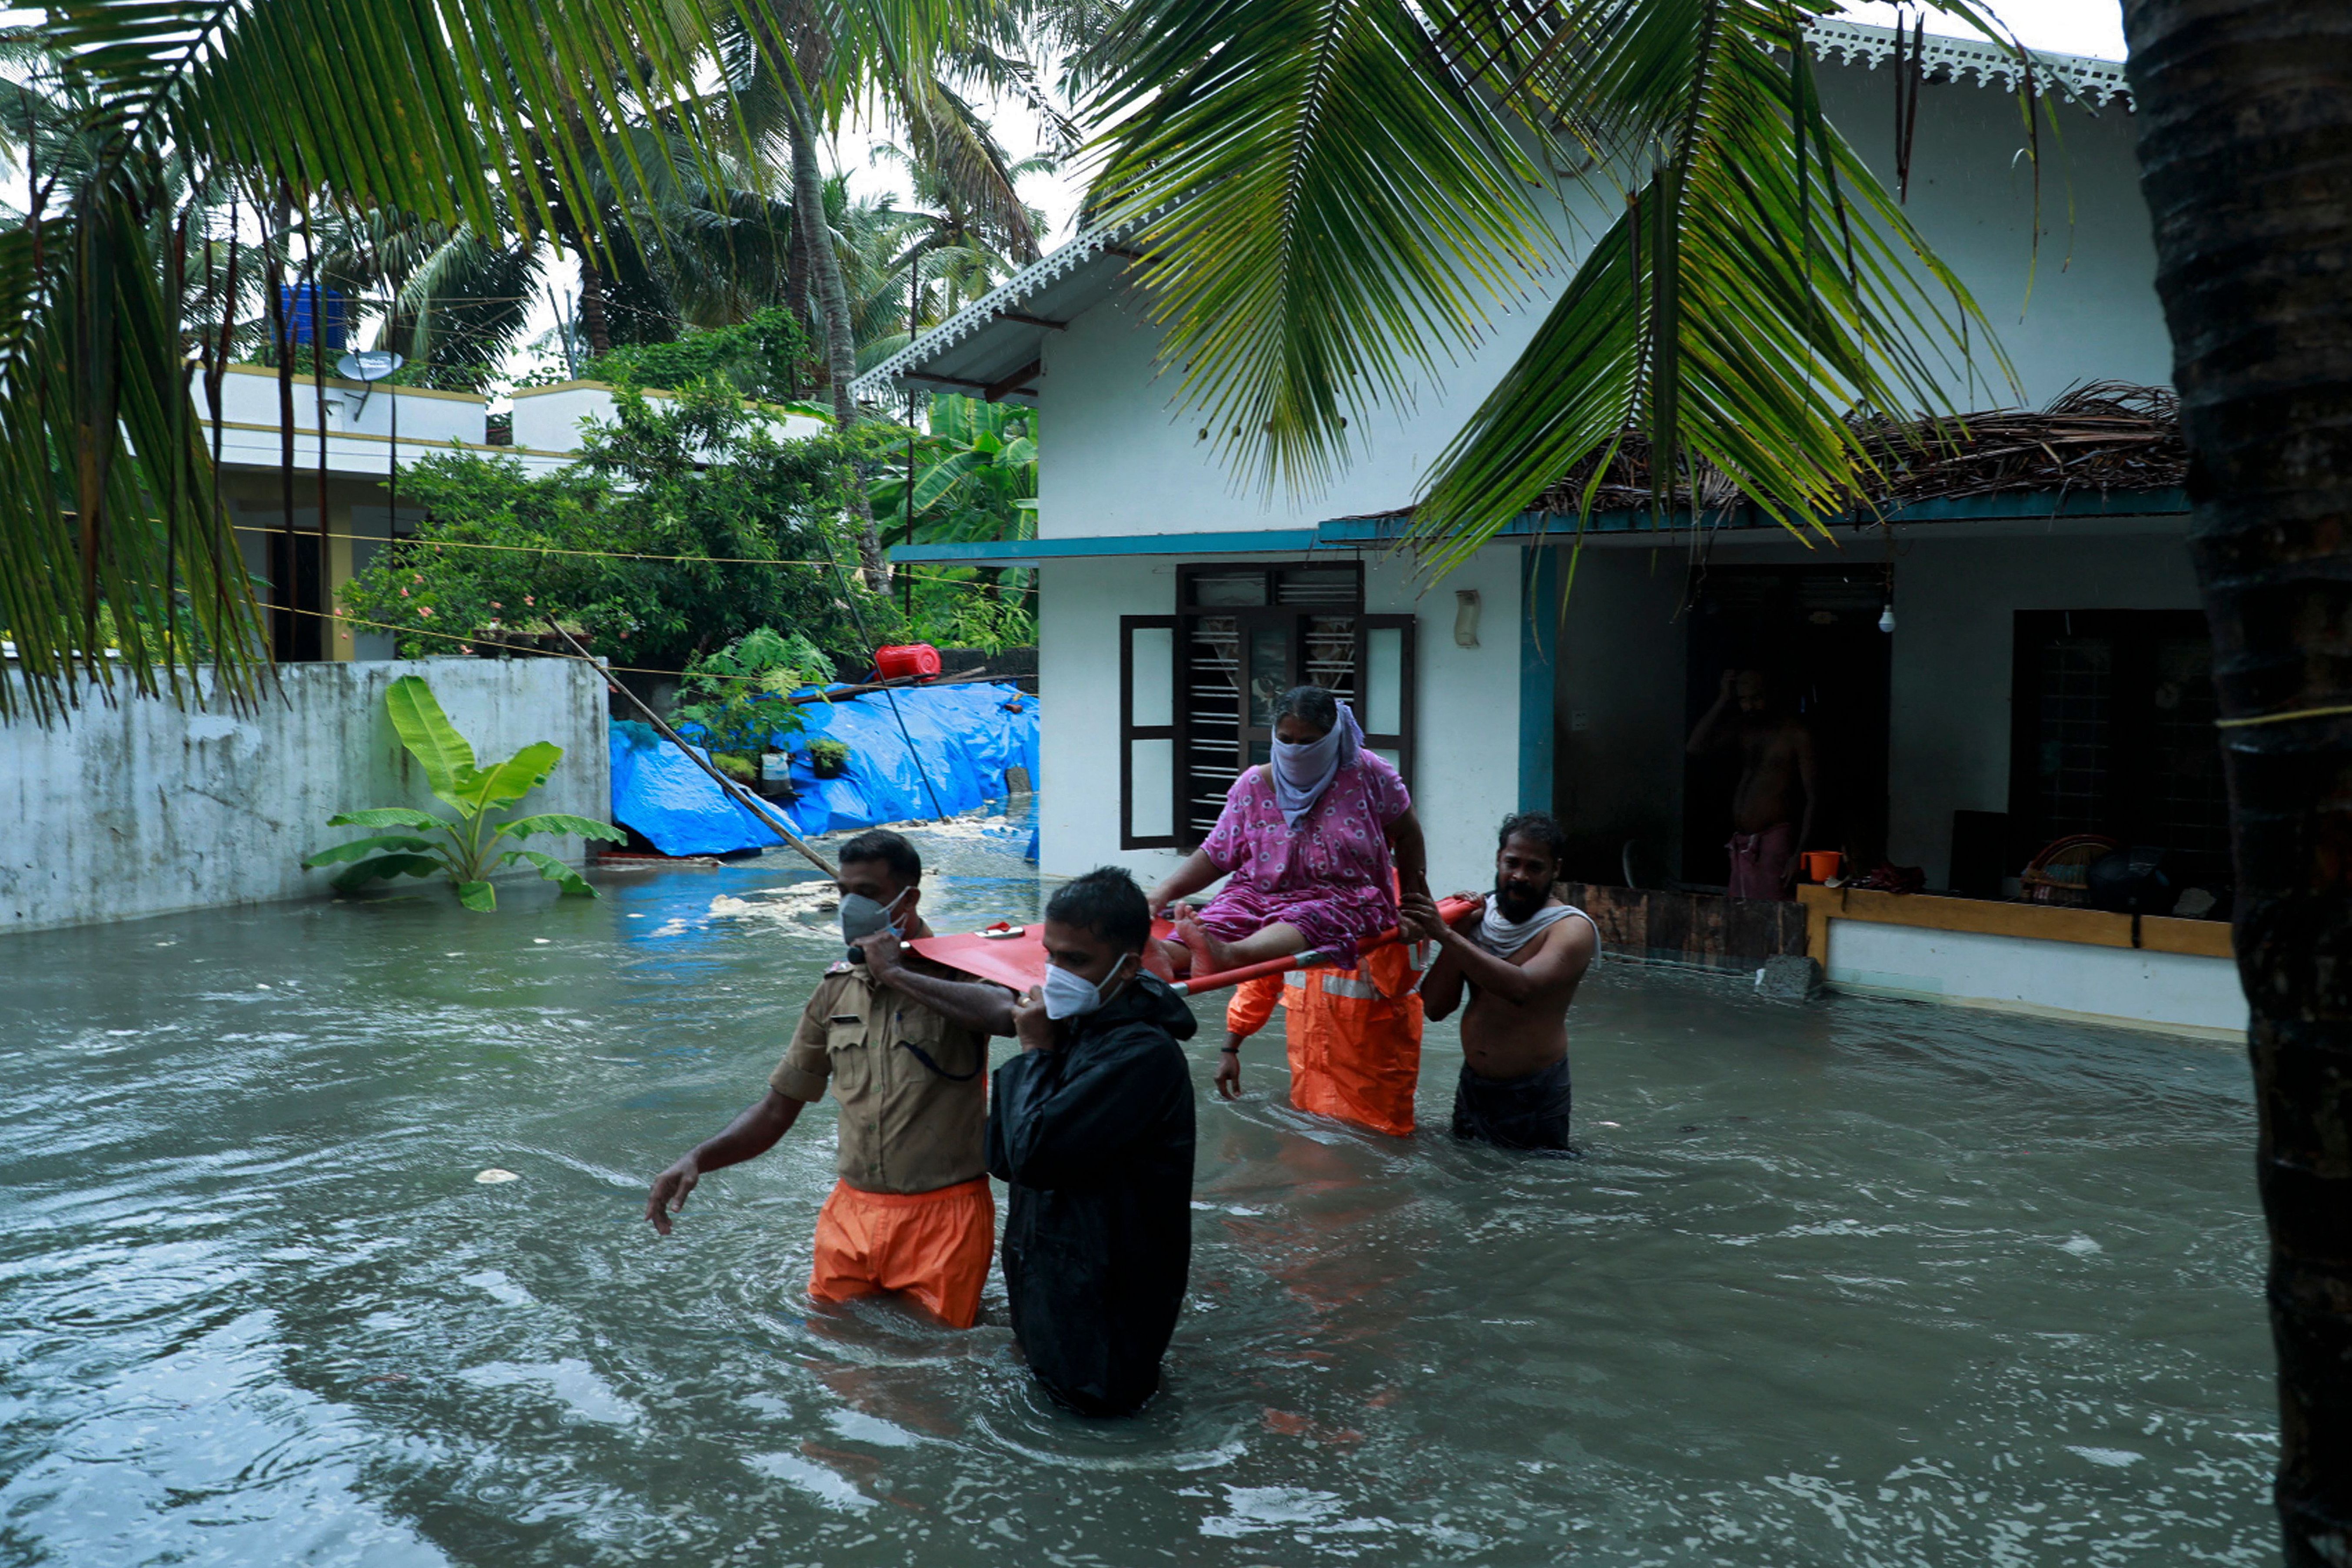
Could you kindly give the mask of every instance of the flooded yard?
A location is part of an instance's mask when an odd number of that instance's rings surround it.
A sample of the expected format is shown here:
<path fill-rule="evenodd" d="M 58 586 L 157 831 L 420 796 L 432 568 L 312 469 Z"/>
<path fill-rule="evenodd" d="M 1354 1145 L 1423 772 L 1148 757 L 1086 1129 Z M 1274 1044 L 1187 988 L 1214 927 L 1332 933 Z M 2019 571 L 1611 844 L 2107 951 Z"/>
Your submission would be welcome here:
<path fill-rule="evenodd" d="M 640 1217 L 653 1173 L 755 1098 L 835 941 L 806 870 L 774 857 L 740 868 L 607 874 L 597 903 L 515 889 L 494 918 L 465 915 L 439 890 L 361 904 L 278 905 L 6 939 L 0 1165 L 0 1561 L 54 1564 L 1187 1563 L 2257 1563 L 2276 1554 L 2266 1491 L 2274 1440 L 2245 1068 L 2237 1049 L 1973 1012 L 1845 1000 L 1776 1005 L 1723 980 L 1604 965 L 1571 1017 L 1581 1162 L 1538 1162 L 1454 1144 L 1441 1132 L 1459 1047 L 1433 1028 L 1414 1141 L 1388 1141 L 1295 1115 L 1283 1100 L 1277 1024 L 1247 1058 L 1244 1102 L 1213 1096 L 1214 1029 L 1192 1042 L 1201 1097 L 1192 1284 L 1160 1400 L 1131 1422 L 1086 1423 L 1055 1411 L 1028 1384 L 992 1279 L 981 1329 L 954 1334 L 886 1303 L 814 1310 L 803 1294 L 815 1213 L 832 1182 L 832 1109 L 818 1106 L 770 1157 L 706 1179 L 667 1242 Z M 1039 891 L 1013 837 L 961 826 L 923 836 L 941 929 L 1034 917 Z"/>

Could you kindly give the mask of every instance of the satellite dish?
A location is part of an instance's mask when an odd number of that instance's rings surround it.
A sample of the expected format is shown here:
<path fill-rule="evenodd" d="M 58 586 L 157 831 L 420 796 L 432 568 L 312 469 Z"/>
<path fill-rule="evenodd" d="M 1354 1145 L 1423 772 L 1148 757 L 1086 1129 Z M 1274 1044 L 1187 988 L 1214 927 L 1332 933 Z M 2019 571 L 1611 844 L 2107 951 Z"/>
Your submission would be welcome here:
<path fill-rule="evenodd" d="M 357 408 L 352 411 L 354 420 L 363 411 L 373 383 L 389 377 L 404 366 L 404 357 L 391 351 L 361 351 L 343 353 L 337 362 L 337 371 L 342 377 L 364 384 Z M 398 398 L 396 393 L 392 398 L 389 489 L 392 519 L 397 518 L 398 443 Z M 387 527 L 396 527 L 396 521 Z"/>
<path fill-rule="evenodd" d="M 371 383 L 391 376 L 403 367 L 405 362 L 402 355 L 387 351 L 364 351 L 343 353 L 337 362 L 338 374 L 347 379 Z"/>

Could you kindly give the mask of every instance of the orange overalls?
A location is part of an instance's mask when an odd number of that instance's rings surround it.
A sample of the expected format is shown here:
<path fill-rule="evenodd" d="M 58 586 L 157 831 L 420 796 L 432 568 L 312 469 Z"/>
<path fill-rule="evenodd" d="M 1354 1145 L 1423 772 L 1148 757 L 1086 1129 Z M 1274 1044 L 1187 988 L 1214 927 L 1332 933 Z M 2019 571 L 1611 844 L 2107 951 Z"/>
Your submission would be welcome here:
<path fill-rule="evenodd" d="M 1340 971 L 1318 967 L 1252 981 L 1237 987 L 1227 1007 L 1228 1033 L 1246 1038 L 1264 1027 L 1278 999 L 1285 1007 L 1292 1103 L 1297 1110 L 1346 1121 L 1396 1137 L 1412 1134 L 1424 1009 L 1414 985 L 1434 955 L 1432 944 L 1395 942 L 1369 952 L 1357 970 Z"/>

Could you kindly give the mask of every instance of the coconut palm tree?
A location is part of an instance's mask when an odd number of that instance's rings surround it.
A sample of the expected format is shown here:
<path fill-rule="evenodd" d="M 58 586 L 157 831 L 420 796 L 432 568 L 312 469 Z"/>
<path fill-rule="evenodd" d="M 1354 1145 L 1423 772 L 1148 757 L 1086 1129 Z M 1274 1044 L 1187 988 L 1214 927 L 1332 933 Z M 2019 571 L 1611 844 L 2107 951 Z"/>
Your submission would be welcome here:
<path fill-rule="evenodd" d="M 821 148 L 849 114 L 875 107 L 907 136 L 926 162 L 965 192 L 973 208 L 992 215 L 1009 230 L 1019 227 L 1024 208 L 984 123 L 946 78 L 972 39 L 1008 37 L 1020 11 L 1013 0 L 868 0 L 821 5 L 814 0 L 742 0 L 751 9 L 728 56 L 730 96 L 741 119 L 782 142 L 790 163 L 792 203 L 798 216 L 793 256 L 807 282 L 791 293 L 814 301 L 813 337 L 826 368 L 837 427 L 846 432 L 860 417 L 850 387 L 857 373 L 856 315 L 840 254 L 824 242 L 816 224 L 825 210 Z M 877 593 L 888 585 L 879 539 L 862 486 L 850 487 L 866 579 Z"/>
<path fill-rule="evenodd" d="M 2250 1042 L 2260 1124 L 2257 1173 L 2270 1234 L 2269 1305 L 2279 1366 L 2283 1444 L 2275 1491 L 2291 1568 L 2352 1563 L 2352 968 L 2341 957 L 2352 927 L 2352 857 L 2344 852 L 2352 778 L 2352 211 L 2341 171 L 2352 137 L 2352 21 L 2282 0 L 2213 5 L 2188 0 L 2127 0 L 2124 11 L 2143 170 L 2191 468 L 2192 552 L 2212 630 L 2237 875 L 2234 945 L 2252 1017 Z"/>
<path fill-rule="evenodd" d="M 346 0 L 161 0 L 138 5 L 65 0 L 45 9 L 34 78 L 49 99 L 72 107 L 89 156 L 34 165 L 26 219 L 0 237 L 0 609 L 16 659 L 0 667 L 0 715 L 55 716 L 89 687 L 182 688 L 201 658 L 230 693 L 253 693 L 268 660 L 261 617 L 242 575 L 191 390 L 190 348 L 235 325 L 236 290 L 215 289 L 202 317 L 189 311 L 187 281 L 236 237 L 202 220 L 231 199 L 285 234 L 281 215 L 388 211 L 479 231 L 575 236 L 602 256 L 615 237 L 594 199 L 599 184 L 652 205 L 656 169 L 678 155 L 709 163 L 727 135 L 696 109 L 698 78 L 717 42 L 703 13 L 656 0 L 425 0 L 391 9 Z M 596 104 L 607 122 L 667 121 L 680 131 L 649 157 L 629 142 L 578 130 L 574 110 Z"/>

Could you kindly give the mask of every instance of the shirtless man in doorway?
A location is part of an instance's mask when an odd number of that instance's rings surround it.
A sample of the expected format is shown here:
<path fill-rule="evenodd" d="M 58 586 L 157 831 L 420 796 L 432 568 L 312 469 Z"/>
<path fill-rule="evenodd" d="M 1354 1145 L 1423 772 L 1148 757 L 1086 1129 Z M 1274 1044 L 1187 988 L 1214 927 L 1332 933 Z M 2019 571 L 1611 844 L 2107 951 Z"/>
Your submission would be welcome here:
<path fill-rule="evenodd" d="M 1401 926 L 1406 937 L 1435 943 L 1438 952 L 1421 986 L 1427 1018 L 1440 1021 L 1459 1008 L 1466 987 L 1470 1002 L 1460 1028 L 1465 1058 L 1452 1116 L 1454 1134 L 1506 1148 L 1569 1152 L 1571 1099 L 1565 1015 L 1579 984 L 1599 952 L 1599 932 L 1591 918 L 1554 895 L 1566 838 L 1558 823 L 1545 813 L 1524 813 L 1507 819 L 1500 829 L 1494 890 L 1479 908 L 1449 927 L 1427 895 L 1408 894 L 1401 900 Z"/>
<path fill-rule="evenodd" d="M 1793 896 L 1801 851 L 1811 837 L 1818 798 L 1814 742 L 1802 719 L 1779 705 L 1768 672 L 1752 669 L 1726 669 L 1717 700 L 1692 731 L 1686 749 L 1691 756 L 1704 755 L 1738 746 L 1741 769 L 1734 795 L 1727 894 L 1733 898 L 1785 900 Z"/>

